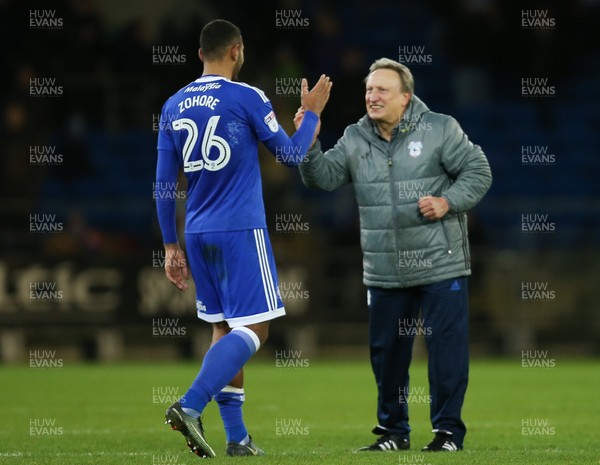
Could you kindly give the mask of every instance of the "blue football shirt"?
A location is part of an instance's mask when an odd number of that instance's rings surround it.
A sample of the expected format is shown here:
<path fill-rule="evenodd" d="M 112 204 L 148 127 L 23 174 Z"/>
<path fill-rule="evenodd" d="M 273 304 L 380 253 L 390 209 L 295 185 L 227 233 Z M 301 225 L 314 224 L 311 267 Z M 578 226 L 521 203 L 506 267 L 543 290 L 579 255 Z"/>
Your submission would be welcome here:
<path fill-rule="evenodd" d="M 302 125 L 291 140 L 279 125 L 270 102 L 262 91 L 252 86 L 215 75 L 204 75 L 176 92 L 164 105 L 161 115 L 158 139 L 159 162 L 157 168 L 157 183 L 173 180 L 173 174 L 183 169 L 188 181 L 186 209 L 186 233 L 195 233 L 265 228 L 266 224 L 258 155 L 258 142 L 263 141 L 272 152 L 290 153 L 288 146 L 292 148 L 291 152 L 301 156 L 283 161 L 294 166 L 300 162 L 308 149 L 319 117 L 311 112 L 306 112 Z M 160 206 L 165 207 L 164 202 L 157 202 L 157 208 L 165 242 L 173 242 L 172 234 L 167 231 L 171 228 L 171 219 L 162 218 Z"/>

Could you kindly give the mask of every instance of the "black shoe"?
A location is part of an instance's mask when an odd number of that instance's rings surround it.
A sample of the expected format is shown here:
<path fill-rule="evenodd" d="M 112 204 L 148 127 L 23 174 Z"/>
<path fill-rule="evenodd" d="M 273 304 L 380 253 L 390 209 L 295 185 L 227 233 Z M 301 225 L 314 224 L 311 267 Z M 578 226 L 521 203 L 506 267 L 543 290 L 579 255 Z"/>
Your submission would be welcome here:
<path fill-rule="evenodd" d="M 166 419 L 165 423 L 169 424 L 173 430 L 181 432 L 185 438 L 188 446 L 196 455 L 205 458 L 217 456 L 204 437 L 204 432 L 201 420 L 200 418 L 195 418 L 185 413 L 182 408 L 180 403 L 176 402 L 167 409 L 165 415 Z"/>
<path fill-rule="evenodd" d="M 376 440 L 376 442 L 368 446 L 363 447 L 356 450 L 355 452 L 372 451 L 385 451 L 402 450 L 406 450 L 410 448 L 410 441 L 397 435 L 392 434 L 384 434 Z"/>
<path fill-rule="evenodd" d="M 226 452 L 226 456 L 261 456 L 265 455 L 265 452 L 253 443 L 252 437 L 250 435 L 250 439 L 249 444 L 243 445 L 239 443 L 231 442 L 227 443 Z"/>
<path fill-rule="evenodd" d="M 452 437 L 452 433 L 448 431 L 435 429 L 431 432 L 437 433 L 434 438 L 427 446 L 423 447 L 422 451 L 430 451 L 434 452 L 443 451 L 457 451 L 463 447 L 460 448 L 453 442 Z"/>

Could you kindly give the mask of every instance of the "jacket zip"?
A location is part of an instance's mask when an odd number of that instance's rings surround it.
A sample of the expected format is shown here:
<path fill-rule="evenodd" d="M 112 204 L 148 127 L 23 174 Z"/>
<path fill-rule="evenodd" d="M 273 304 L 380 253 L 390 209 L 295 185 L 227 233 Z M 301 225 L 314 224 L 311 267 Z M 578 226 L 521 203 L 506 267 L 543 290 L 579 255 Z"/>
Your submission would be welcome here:
<path fill-rule="evenodd" d="M 395 138 L 390 141 L 387 148 L 388 169 L 389 175 L 390 189 L 392 212 L 394 219 L 393 223 L 394 227 L 395 252 L 396 256 L 396 267 L 400 277 L 399 253 L 401 249 L 401 245 L 399 239 L 399 228 L 396 211 L 397 207 L 397 199 L 394 195 L 395 190 L 394 187 L 393 170 L 392 165 L 393 167 L 392 155 L 401 142 L 398 138 L 407 134 L 403 134 L 397 133 Z"/>
<path fill-rule="evenodd" d="M 452 251 L 450 245 L 444 219 L 443 218 L 440 220 L 443 233 L 445 242 L 446 242 L 447 252 L 448 254 L 452 254 Z"/>
<path fill-rule="evenodd" d="M 467 241 L 463 240 L 463 246 L 462 244 L 465 265 L 465 269 L 469 269 L 470 263 L 470 257 L 468 243 Z M 459 215 L 458 219 L 461 232 L 461 237 L 467 237 L 467 227 L 464 223 L 463 215 Z"/>

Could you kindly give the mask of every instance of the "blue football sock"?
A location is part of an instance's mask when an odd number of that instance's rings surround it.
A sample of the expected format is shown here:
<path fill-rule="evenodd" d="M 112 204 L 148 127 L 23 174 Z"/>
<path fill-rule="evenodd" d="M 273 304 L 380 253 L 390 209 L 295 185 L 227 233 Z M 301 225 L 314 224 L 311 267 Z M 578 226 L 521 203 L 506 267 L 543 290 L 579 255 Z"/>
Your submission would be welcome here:
<path fill-rule="evenodd" d="M 201 413 L 214 395 L 220 392 L 234 377 L 250 358 L 260 348 L 260 341 L 254 332 L 244 327 L 236 327 L 230 333 L 223 337 L 209 349 L 205 356 L 200 372 L 181 401 L 182 407 Z"/>
<path fill-rule="evenodd" d="M 242 407 L 245 397 L 243 388 L 235 388 L 231 386 L 227 386 L 213 397 L 218 404 L 222 420 L 224 424 L 226 435 L 226 442 L 232 442 L 241 443 L 249 436 L 243 420 Z"/>

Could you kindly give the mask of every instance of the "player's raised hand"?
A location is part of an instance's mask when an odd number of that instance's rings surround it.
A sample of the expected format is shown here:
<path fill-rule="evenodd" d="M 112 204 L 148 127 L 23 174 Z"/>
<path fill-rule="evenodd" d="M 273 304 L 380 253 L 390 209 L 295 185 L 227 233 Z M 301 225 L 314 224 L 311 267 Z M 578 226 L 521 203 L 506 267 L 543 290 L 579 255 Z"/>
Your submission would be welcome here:
<path fill-rule="evenodd" d="M 165 272 L 168 280 L 180 290 L 184 292 L 189 288 L 187 281 L 189 278 L 189 271 L 185 254 L 181 249 L 178 244 L 165 244 Z"/>
<path fill-rule="evenodd" d="M 311 111 L 315 113 L 319 116 L 323 110 L 329 98 L 332 85 L 329 77 L 322 74 L 318 81 L 310 91 L 308 89 L 308 81 L 303 77 L 301 86 L 302 90 L 301 95 L 301 106 L 306 111 Z"/>

